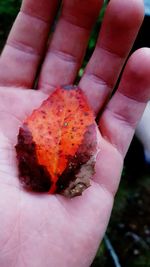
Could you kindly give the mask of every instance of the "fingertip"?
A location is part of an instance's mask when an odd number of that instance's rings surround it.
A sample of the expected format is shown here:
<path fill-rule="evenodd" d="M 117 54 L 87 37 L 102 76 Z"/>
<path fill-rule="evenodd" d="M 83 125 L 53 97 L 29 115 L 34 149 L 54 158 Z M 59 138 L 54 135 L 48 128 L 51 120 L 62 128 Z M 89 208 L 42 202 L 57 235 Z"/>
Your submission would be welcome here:
<path fill-rule="evenodd" d="M 150 98 L 150 48 L 145 47 L 137 50 L 132 54 L 128 61 L 119 87 L 119 91 L 128 96 L 138 101 L 143 102 L 147 102 Z"/>
<path fill-rule="evenodd" d="M 149 70 L 150 66 L 150 48 L 146 47 L 142 47 L 144 48 L 141 48 L 137 50 L 133 53 L 129 59 L 128 64 L 133 71 L 134 71 L 135 68 L 137 74 L 139 74 L 139 73 L 144 71 Z"/>
<path fill-rule="evenodd" d="M 118 19 L 124 21 L 125 18 L 127 22 L 130 21 L 130 26 L 132 20 L 132 25 L 138 24 L 141 23 L 144 17 L 144 1 L 142 0 L 132 0 L 128 1 L 116 0 L 111 0 L 108 6 L 108 9 L 111 9 L 111 13 L 114 14 L 118 14 Z"/>
<path fill-rule="evenodd" d="M 102 25 L 100 37 L 98 40 L 100 46 L 118 55 L 122 58 L 128 55 L 128 53 L 131 49 L 143 20 L 144 16 L 144 5 L 142 0 L 132 0 L 128 1 L 116 0 L 111 0 L 108 5 L 104 18 Z"/>

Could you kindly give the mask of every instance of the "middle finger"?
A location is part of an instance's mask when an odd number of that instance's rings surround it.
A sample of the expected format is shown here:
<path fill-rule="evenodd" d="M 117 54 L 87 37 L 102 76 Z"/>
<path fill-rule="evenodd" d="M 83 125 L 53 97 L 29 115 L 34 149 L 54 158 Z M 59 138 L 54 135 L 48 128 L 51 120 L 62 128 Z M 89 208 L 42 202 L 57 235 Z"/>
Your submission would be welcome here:
<path fill-rule="evenodd" d="M 89 38 L 91 30 L 97 18 L 102 4 L 102 0 L 76 0 L 72 1 L 68 0 L 64 0 L 63 5 L 62 12 L 55 31 L 51 42 L 47 52 L 46 56 L 41 72 L 39 80 L 38 88 L 42 89 L 44 92 L 49 93 L 58 85 L 64 85 L 73 83 L 78 71 L 85 53 Z"/>

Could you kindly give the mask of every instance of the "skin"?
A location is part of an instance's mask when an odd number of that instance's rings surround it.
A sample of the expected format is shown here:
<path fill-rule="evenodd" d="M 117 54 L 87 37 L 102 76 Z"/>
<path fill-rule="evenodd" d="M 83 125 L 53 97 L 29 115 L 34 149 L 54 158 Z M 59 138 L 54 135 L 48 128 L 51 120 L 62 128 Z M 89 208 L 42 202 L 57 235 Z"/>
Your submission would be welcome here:
<path fill-rule="evenodd" d="M 80 67 L 85 51 L 92 26 L 98 15 L 102 2 L 97 0 L 75 1 L 64 0 L 62 13 L 46 50 L 49 33 L 60 2 L 52 0 L 39 1 L 24 0 L 21 10 L 12 29 L 0 59 L 0 220 L 1 224 L 0 239 L 0 267 L 7 267 L 42 267 L 56 266 L 86 267 L 90 265 L 96 253 L 97 248 L 105 233 L 112 209 L 114 196 L 117 190 L 123 165 L 123 160 L 132 138 L 137 124 L 143 112 L 150 95 L 150 52 L 149 48 L 143 48 L 135 52 L 128 61 L 125 68 L 117 91 L 104 108 L 104 104 L 112 91 L 131 48 L 143 19 L 143 2 L 139 0 L 124 1 L 120 0 L 111 0 L 107 9 L 96 47 L 79 85 L 86 94 L 93 109 L 96 114 L 103 108 L 103 112 L 99 121 L 100 134 L 99 138 L 101 148 L 97 157 L 96 172 L 90 188 L 86 190 L 82 197 L 77 197 L 71 200 L 58 195 L 34 194 L 23 190 L 19 184 L 16 157 L 14 146 L 16 143 L 19 126 L 22 124 L 22 120 L 50 94 L 56 86 L 74 83 L 75 78 Z M 35 87 L 35 78 L 38 70 L 39 76 L 37 86 L 37 91 L 30 89 Z M 39 71 L 40 62 L 44 63 Z"/>

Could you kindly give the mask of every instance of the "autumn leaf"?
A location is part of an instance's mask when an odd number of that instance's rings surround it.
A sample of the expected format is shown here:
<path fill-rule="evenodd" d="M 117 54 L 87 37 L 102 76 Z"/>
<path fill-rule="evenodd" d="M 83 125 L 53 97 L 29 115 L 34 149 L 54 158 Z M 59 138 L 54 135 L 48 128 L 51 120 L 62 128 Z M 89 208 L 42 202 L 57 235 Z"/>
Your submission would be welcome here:
<path fill-rule="evenodd" d="M 97 147 L 97 128 L 93 113 L 81 89 L 74 86 L 69 86 L 65 88 L 56 88 L 52 95 L 46 100 L 42 104 L 38 109 L 34 110 L 32 114 L 25 120 L 19 131 L 18 139 L 18 143 L 16 146 L 17 156 L 19 163 L 20 181 L 27 187 L 35 191 L 47 191 L 50 193 L 61 193 L 70 196 L 80 195 L 90 184 L 89 180 L 94 172 L 95 158 Z"/>

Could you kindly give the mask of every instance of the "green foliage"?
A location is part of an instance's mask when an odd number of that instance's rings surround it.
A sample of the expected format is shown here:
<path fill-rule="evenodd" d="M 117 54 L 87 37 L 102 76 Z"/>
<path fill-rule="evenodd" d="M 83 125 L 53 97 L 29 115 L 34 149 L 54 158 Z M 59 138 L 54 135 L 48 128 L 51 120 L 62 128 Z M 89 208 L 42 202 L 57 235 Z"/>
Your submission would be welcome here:
<path fill-rule="evenodd" d="M 1 0 L 0 7 L 0 16 L 4 15 L 8 15 L 9 16 L 14 17 L 16 16 L 20 6 L 21 0 Z"/>
<path fill-rule="evenodd" d="M 0 0 L 0 50 L 1 50 L 4 44 L 10 29 L 13 22 L 14 21 L 17 14 L 19 10 L 21 4 L 21 0 Z"/>

